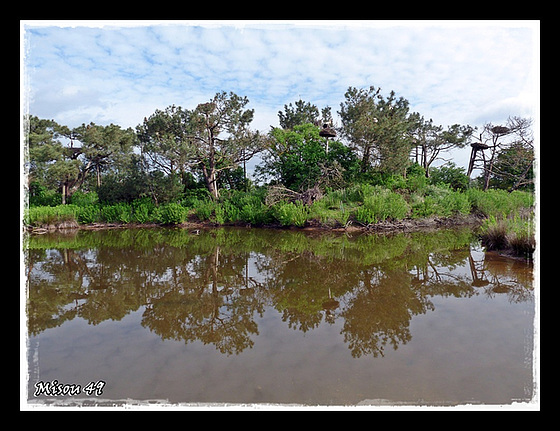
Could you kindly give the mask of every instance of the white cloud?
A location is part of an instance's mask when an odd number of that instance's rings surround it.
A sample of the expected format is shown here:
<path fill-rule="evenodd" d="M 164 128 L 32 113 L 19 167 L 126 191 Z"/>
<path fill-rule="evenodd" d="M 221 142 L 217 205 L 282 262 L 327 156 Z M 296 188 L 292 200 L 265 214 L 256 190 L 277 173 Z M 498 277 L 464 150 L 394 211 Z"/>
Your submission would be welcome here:
<path fill-rule="evenodd" d="M 478 125 L 508 113 L 524 115 L 536 97 L 533 68 L 536 47 L 533 39 L 538 31 L 534 23 L 448 23 L 378 23 L 374 22 L 346 23 L 226 23 L 197 25 L 172 24 L 100 27 L 65 27 L 28 25 L 26 32 L 29 50 L 25 61 L 30 80 L 30 113 L 74 125 L 84 122 L 110 122 L 133 127 L 156 109 L 175 104 L 192 108 L 222 90 L 248 96 L 255 111 L 254 127 L 264 130 L 277 123 L 277 113 L 286 104 L 301 98 L 322 107 L 329 104 L 336 113 L 348 86 L 365 87 L 371 85 L 382 88 L 385 94 L 392 90 L 410 101 L 412 109 L 440 124 L 467 123 Z"/>

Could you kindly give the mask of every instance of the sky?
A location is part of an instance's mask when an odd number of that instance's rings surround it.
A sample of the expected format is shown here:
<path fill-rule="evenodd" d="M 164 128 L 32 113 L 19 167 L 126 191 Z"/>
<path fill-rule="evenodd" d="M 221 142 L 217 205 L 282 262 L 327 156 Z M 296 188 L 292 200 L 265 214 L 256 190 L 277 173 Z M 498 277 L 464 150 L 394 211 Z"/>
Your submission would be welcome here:
<path fill-rule="evenodd" d="M 535 118 L 538 125 L 540 26 L 537 21 L 182 21 L 21 21 L 22 111 L 72 127 L 91 122 L 103 125 L 112 123 L 134 128 L 155 111 L 174 104 L 189 109 L 207 101 L 220 91 L 233 92 L 250 100 L 247 107 L 255 110 L 252 128 L 265 132 L 278 125 L 278 113 L 285 105 L 301 99 L 320 107 L 331 106 L 336 122 L 340 127 L 337 113 L 348 87 L 380 87 L 384 96 L 393 91 L 410 102 L 410 109 L 441 125 L 466 124 L 480 128 L 486 123 L 503 124 L 510 115 Z M 461 166 L 468 164 L 469 148 L 454 154 L 454 161 Z"/>

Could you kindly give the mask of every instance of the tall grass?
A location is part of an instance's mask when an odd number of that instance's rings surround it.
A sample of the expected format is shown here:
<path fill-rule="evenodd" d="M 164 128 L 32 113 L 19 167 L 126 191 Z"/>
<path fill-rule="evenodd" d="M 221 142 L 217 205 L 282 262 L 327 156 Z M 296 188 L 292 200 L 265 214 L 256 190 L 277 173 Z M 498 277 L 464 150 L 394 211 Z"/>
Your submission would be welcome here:
<path fill-rule="evenodd" d="M 459 214 L 477 213 L 484 216 L 504 219 L 517 213 L 523 208 L 531 208 L 535 200 L 531 193 L 518 191 L 510 193 L 502 190 L 485 191 L 470 189 L 464 192 L 454 190 L 444 185 L 424 185 L 402 189 L 393 184 L 392 188 L 364 183 L 337 190 L 327 190 L 321 199 L 308 206 L 298 202 L 279 202 L 271 206 L 265 205 L 266 189 L 257 189 L 249 192 L 235 191 L 225 191 L 218 202 L 203 196 L 192 196 L 179 202 L 157 205 L 149 198 L 138 199 L 130 203 L 124 202 L 109 205 L 96 202 L 95 196 L 78 195 L 72 204 L 48 207 L 33 206 L 25 211 L 24 221 L 29 227 L 58 224 L 66 222 L 82 224 L 95 223 L 142 223 L 179 224 L 191 218 L 196 220 L 207 221 L 221 225 L 228 224 L 248 224 L 256 226 L 270 224 L 300 227 L 312 222 L 332 227 L 344 226 L 354 222 L 365 225 L 386 221 L 397 221 L 407 218 L 448 217 Z"/>
<path fill-rule="evenodd" d="M 483 222 L 481 229 L 481 243 L 489 250 L 501 250 L 508 251 L 515 255 L 524 257 L 531 259 L 536 247 L 534 219 L 531 212 L 524 211 L 511 215 L 508 217 L 497 217 L 493 215 Z"/>
<path fill-rule="evenodd" d="M 477 211 L 486 217 L 495 216 L 505 217 L 518 211 L 522 208 L 532 208 L 534 204 L 534 196 L 531 192 L 518 191 L 514 191 L 510 193 L 504 190 L 493 189 L 485 191 L 477 189 L 469 189 L 466 193 L 474 211 Z"/>

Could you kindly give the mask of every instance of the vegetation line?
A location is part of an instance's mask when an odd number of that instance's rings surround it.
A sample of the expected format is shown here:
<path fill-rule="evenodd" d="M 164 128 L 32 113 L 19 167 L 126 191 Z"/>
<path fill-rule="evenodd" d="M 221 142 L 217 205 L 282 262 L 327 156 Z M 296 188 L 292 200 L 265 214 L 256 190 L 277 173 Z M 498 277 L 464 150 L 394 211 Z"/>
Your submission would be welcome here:
<path fill-rule="evenodd" d="M 135 129 L 91 123 L 73 128 L 31 115 L 26 118 L 26 141 L 27 205 L 24 216 L 24 224 L 32 230 L 81 226 L 98 223 L 179 225 L 188 222 L 227 225 L 376 229 L 414 224 L 420 220 L 439 219 L 451 220 L 473 215 L 488 218 L 485 233 L 507 231 L 508 243 L 516 243 L 511 231 L 532 230 L 526 209 L 533 206 L 534 175 L 533 171 L 534 153 L 530 118 L 509 117 L 504 125 L 485 124 L 482 129 L 458 124 L 442 127 L 410 110 L 409 102 L 392 91 L 385 96 L 378 87 L 361 88 L 349 87 L 337 113 L 342 124 L 336 126 L 330 107 L 320 108 L 301 99 L 278 112 L 280 127 L 272 127 L 268 133 L 251 130 L 254 109 L 247 109 L 249 98 L 222 91 L 192 110 L 172 105 L 145 118 Z M 437 167 L 436 161 L 461 148 L 472 149 L 468 172 L 450 162 Z M 247 163 L 259 155 L 251 180 L 247 173 Z M 479 177 L 470 178 L 478 170 Z"/>
<path fill-rule="evenodd" d="M 508 248 L 521 255 L 530 256 L 534 249 L 534 228 L 532 222 L 533 193 L 517 191 L 511 193 L 501 190 L 484 191 L 473 189 L 458 191 L 444 185 L 424 185 L 418 189 L 418 178 L 410 176 L 406 179 L 402 178 L 391 187 L 362 184 L 338 190 L 330 190 L 309 204 L 303 204 L 304 196 L 296 194 L 279 195 L 277 190 L 273 193 L 277 201 L 267 204 L 271 194 L 268 189 L 262 188 L 247 192 L 239 191 L 230 191 L 217 200 L 192 196 L 179 203 L 175 202 L 157 205 L 147 198 L 135 200 L 130 203 L 103 204 L 93 200 L 95 193 L 75 194 L 72 204 L 52 206 L 36 206 L 26 209 L 24 222 L 30 231 L 40 232 L 52 229 L 73 228 L 94 223 L 180 225 L 187 222 L 217 225 L 271 226 L 282 227 L 341 229 L 355 228 L 375 230 L 382 229 L 404 229 L 417 227 L 428 220 L 439 218 L 440 223 L 463 223 L 472 215 L 487 219 L 483 223 L 484 240 L 490 249 Z M 498 240 L 500 234 L 507 240 Z"/>

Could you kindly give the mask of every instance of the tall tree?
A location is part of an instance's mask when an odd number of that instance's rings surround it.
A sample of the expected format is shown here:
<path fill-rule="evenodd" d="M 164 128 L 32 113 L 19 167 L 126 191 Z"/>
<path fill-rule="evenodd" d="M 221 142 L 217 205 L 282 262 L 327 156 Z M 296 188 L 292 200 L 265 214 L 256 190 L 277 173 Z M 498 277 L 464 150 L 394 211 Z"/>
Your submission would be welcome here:
<path fill-rule="evenodd" d="M 426 177 L 430 177 L 430 167 L 435 160 L 441 159 L 442 154 L 454 148 L 464 148 L 468 143 L 474 129 L 470 126 L 464 126 L 457 124 L 452 125 L 445 129 L 440 125 L 435 125 L 432 119 L 426 121 L 422 116 L 417 123 L 417 126 L 414 132 L 415 149 L 415 156 L 416 162 L 424 168 Z"/>
<path fill-rule="evenodd" d="M 264 178 L 270 178 L 293 190 L 303 189 L 319 185 L 331 186 L 335 183 L 341 183 L 350 180 L 357 170 L 358 161 L 351 149 L 336 141 L 331 141 L 330 150 L 327 154 L 323 139 L 319 134 L 320 130 L 318 126 L 307 123 L 300 125 L 296 125 L 291 131 L 280 128 L 273 128 L 269 134 L 269 144 L 263 158 L 263 164 L 257 168 L 257 172 Z"/>
<path fill-rule="evenodd" d="M 91 169 L 95 171 L 97 188 L 101 187 L 101 175 L 102 171 L 110 168 L 113 169 L 120 165 L 122 166 L 128 160 L 131 155 L 135 137 L 134 132 L 131 128 L 123 129 L 119 126 L 111 123 L 110 125 L 106 126 L 97 125 L 92 122 L 87 125 L 83 124 L 72 131 L 73 137 L 81 142 L 81 152 L 87 161 L 89 161 Z"/>
<path fill-rule="evenodd" d="M 295 126 L 310 123 L 315 124 L 319 118 L 319 109 L 314 105 L 309 102 L 305 102 L 300 99 L 296 101 L 294 107 L 291 102 L 289 105 L 284 105 L 284 112 L 280 111 L 278 113 L 280 126 L 284 129 L 293 129 Z"/>
<path fill-rule="evenodd" d="M 371 86 L 366 89 L 349 88 L 345 94 L 345 101 L 341 103 L 341 108 L 339 112 L 342 122 L 342 134 L 350 141 L 350 145 L 361 155 L 361 172 L 366 172 L 376 163 L 382 171 L 393 173 L 403 173 L 409 163 L 409 153 L 413 145 L 412 134 L 418 115 L 409 114 L 409 102 L 401 97 L 397 98 L 393 90 L 386 99 L 381 93 L 381 89 Z"/>
<path fill-rule="evenodd" d="M 36 181 L 54 189 L 60 190 L 62 197 L 62 203 L 65 204 L 67 200 L 82 184 L 87 173 L 88 167 L 79 157 L 81 153 L 80 149 L 65 145 L 60 140 L 65 136 L 63 132 L 69 128 L 60 125 L 53 120 L 41 119 L 35 116 L 30 116 L 28 120 L 28 128 L 27 138 L 29 153 L 28 167 L 29 181 Z"/>
<path fill-rule="evenodd" d="M 241 97 L 232 92 L 219 92 L 209 102 L 200 104 L 192 111 L 173 106 L 155 113 L 137 128 L 142 151 L 154 166 L 162 169 L 169 175 L 189 169 L 199 170 L 202 174 L 211 196 L 217 200 L 219 193 L 217 180 L 221 172 L 228 169 L 236 168 L 239 164 L 249 160 L 264 148 L 264 138 L 257 132 L 250 130 L 249 126 L 253 119 L 254 110 L 245 108 L 249 101 L 247 97 Z"/>
<path fill-rule="evenodd" d="M 137 126 L 136 132 L 138 137 L 141 153 L 150 170 L 158 170 L 169 176 L 173 176 L 188 169 L 191 156 L 190 139 L 191 134 L 190 115 L 189 111 L 172 104 L 163 111 L 158 109 L 149 117 L 144 119 L 143 123 Z"/>
<path fill-rule="evenodd" d="M 505 126 L 501 125 L 485 124 L 478 138 L 480 143 L 485 145 L 484 151 L 489 151 L 488 157 L 484 156 L 482 168 L 483 172 L 484 190 L 489 189 L 492 179 L 499 183 L 505 181 L 511 183 L 510 189 L 514 190 L 523 185 L 532 184 L 533 180 L 534 146 L 533 148 L 532 119 L 513 116 L 508 118 Z"/>

